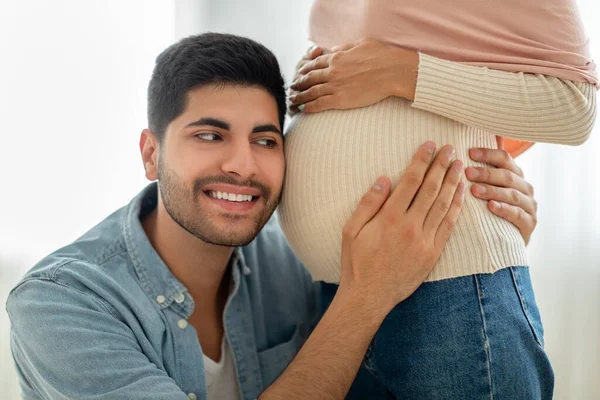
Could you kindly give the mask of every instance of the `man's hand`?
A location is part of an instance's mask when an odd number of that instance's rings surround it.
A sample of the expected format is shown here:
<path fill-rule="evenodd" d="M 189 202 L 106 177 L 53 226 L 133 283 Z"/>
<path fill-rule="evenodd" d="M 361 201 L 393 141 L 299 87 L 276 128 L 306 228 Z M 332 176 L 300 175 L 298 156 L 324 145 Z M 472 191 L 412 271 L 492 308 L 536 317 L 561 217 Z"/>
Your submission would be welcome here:
<path fill-rule="evenodd" d="M 445 146 L 434 160 L 435 144 L 430 141 L 420 148 L 397 187 L 388 198 L 392 182 L 383 176 L 364 196 L 344 228 L 342 256 L 342 279 L 336 295 L 322 318 L 298 354 L 279 378 L 260 396 L 259 400 L 299 400 L 310 399 L 333 400 L 345 398 L 374 335 L 388 313 L 395 305 L 409 296 L 424 280 L 439 257 L 457 220 L 464 198 L 464 185 L 458 181 L 463 162 L 453 161 L 452 146 Z"/>
<path fill-rule="evenodd" d="M 386 45 L 376 40 L 366 39 L 355 44 L 331 49 L 330 53 L 321 55 L 303 64 L 290 88 L 298 93 L 290 95 L 289 101 L 293 107 L 301 106 L 302 112 L 317 112 L 332 109 L 351 109 L 370 105 L 393 95 L 413 100 L 416 85 L 419 57 L 417 52 Z"/>
<path fill-rule="evenodd" d="M 347 290 L 364 302 L 389 312 L 394 306 L 412 294 L 425 279 L 439 258 L 456 223 L 464 200 L 464 185 L 459 183 L 463 164 L 459 159 L 453 162 L 454 150 L 451 146 L 444 146 L 434 160 L 435 144 L 430 141 L 421 147 L 396 188 L 388 198 L 390 182 L 383 176 L 377 183 L 361 200 L 355 212 L 344 227 L 342 246 L 342 276 L 338 293 L 343 293 Z"/>
<path fill-rule="evenodd" d="M 488 208 L 491 212 L 515 225 L 519 230 L 526 244 L 528 243 L 537 223 L 537 202 L 534 197 L 534 187 L 524 179 L 522 171 L 507 151 L 496 149 L 474 148 L 469 151 L 470 158 L 478 162 L 489 164 L 491 167 L 469 167 L 465 170 L 467 179 L 476 183 L 471 186 L 471 193 L 476 197 L 488 201 Z"/>

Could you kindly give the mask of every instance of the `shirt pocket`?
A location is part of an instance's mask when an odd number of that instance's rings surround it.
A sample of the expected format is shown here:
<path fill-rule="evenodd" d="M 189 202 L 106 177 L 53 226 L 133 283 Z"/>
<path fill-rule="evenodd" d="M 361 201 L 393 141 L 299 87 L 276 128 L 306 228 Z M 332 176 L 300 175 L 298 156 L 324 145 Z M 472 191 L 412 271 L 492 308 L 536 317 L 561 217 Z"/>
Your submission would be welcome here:
<path fill-rule="evenodd" d="M 297 325 L 290 339 L 258 353 L 259 360 L 263 382 L 265 389 L 269 386 L 278 378 L 293 359 L 300 349 L 303 343 L 303 339 L 300 330 L 300 326 Z"/>

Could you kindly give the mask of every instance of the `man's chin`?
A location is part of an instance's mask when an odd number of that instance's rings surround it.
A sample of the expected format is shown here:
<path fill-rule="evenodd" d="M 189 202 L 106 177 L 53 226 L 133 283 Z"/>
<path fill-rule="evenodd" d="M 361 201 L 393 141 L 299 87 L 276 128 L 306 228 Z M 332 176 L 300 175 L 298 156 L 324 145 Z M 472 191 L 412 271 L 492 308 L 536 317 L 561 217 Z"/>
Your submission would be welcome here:
<path fill-rule="evenodd" d="M 226 224 L 218 224 L 222 226 L 214 226 L 211 233 L 202 238 L 205 242 L 217 245 L 233 247 L 244 246 L 253 241 L 258 234 L 261 227 L 257 227 L 255 219 L 249 219 L 246 221 L 237 220 L 237 222 Z"/>

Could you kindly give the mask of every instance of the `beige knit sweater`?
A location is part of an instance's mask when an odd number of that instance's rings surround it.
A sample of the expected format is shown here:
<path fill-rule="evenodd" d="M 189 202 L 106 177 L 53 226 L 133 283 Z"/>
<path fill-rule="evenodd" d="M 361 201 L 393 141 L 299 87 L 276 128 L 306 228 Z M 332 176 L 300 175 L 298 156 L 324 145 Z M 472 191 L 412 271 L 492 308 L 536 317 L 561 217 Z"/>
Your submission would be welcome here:
<path fill-rule="evenodd" d="M 465 167 L 479 164 L 469 160 L 468 150 L 473 147 L 496 148 L 495 135 L 524 140 L 575 145 L 583 143 L 591 132 L 596 114 L 595 89 L 591 84 L 571 82 L 541 75 L 505 72 L 451 62 L 421 54 L 414 103 L 393 96 L 369 107 L 341 111 L 335 110 L 312 114 L 299 113 L 292 120 L 286 132 L 285 147 L 287 167 L 286 180 L 279 210 L 280 223 L 291 246 L 316 280 L 340 282 L 341 230 L 362 196 L 380 175 L 388 175 L 394 187 L 419 146 L 428 140 L 436 141 L 438 148 L 447 143 L 456 147 L 456 157 L 465 162 Z M 510 223 L 492 214 L 485 201 L 475 198 L 468 192 L 457 224 L 441 257 L 427 280 L 432 281 L 480 273 L 492 273 L 504 267 L 527 265 L 524 241 L 516 228 Z"/>

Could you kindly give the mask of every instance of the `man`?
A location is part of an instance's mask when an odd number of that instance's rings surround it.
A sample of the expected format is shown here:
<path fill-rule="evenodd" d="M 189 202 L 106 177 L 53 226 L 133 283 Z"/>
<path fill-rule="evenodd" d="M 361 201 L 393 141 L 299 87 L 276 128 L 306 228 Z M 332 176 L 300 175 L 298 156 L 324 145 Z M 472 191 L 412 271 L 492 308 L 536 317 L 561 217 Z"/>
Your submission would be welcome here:
<path fill-rule="evenodd" d="M 430 142 L 423 145 L 393 193 L 388 178 L 381 177 L 365 195 L 345 227 L 342 281 L 326 312 L 325 286 L 312 281 L 286 244 L 275 221 L 268 221 L 277 205 L 284 177 L 283 134 L 286 92 L 276 59 L 266 48 L 250 40 L 229 35 L 207 34 L 183 39 L 158 56 L 148 92 L 149 129 L 142 131 L 140 147 L 147 178 L 158 183 L 149 185 L 129 205 L 117 211 L 73 243 L 48 256 L 26 274 L 9 295 L 7 310 L 11 319 L 11 346 L 24 398 L 29 399 L 275 399 L 343 398 L 347 394 L 372 337 L 388 312 L 417 288 L 436 262 L 459 215 L 464 188 L 457 182 L 463 163 L 452 160 Z M 501 153 L 488 153 L 493 159 Z"/>

